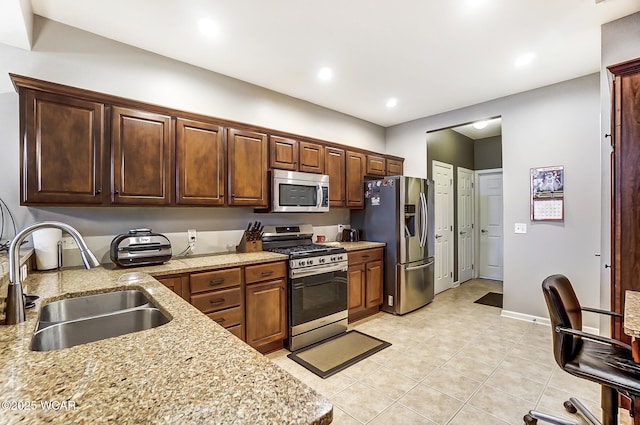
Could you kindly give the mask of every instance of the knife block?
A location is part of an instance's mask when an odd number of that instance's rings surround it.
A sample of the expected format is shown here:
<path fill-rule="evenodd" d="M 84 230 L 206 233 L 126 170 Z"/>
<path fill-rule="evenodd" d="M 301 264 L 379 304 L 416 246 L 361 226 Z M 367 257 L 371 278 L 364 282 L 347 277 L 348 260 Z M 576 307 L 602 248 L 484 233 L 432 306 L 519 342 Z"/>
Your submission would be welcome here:
<path fill-rule="evenodd" d="M 240 242 L 236 247 L 236 252 L 241 253 L 259 252 L 262 251 L 262 240 L 247 240 L 247 232 L 244 232 L 242 238 Z"/>

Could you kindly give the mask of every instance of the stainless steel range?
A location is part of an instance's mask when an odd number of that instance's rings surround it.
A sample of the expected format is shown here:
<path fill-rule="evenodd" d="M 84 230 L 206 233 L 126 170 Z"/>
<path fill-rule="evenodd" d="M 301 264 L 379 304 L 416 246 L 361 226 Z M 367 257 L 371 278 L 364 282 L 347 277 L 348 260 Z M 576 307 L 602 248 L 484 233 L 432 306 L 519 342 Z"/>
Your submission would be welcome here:
<path fill-rule="evenodd" d="M 312 243 L 313 230 L 311 225 L 297 225 L 295 226 L 265 226 L 262 239 L 263 249 L 284 254 L 289 256 L 288 302 L 288 318 L 289 326 L 288 349 L 294 351 L 346 331 L 348 322 L 347 289 L 347 258 L 346 249 L 339 247 Z"/>

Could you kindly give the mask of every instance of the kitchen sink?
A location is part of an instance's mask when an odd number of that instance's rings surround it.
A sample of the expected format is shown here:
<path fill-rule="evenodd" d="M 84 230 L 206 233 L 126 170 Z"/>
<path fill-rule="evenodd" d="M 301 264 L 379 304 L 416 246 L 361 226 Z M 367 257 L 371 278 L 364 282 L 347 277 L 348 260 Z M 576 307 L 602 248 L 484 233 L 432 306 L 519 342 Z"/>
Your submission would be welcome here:
<path fill-rule="evenodd" d="M 137 307 L 154 307 L 151 302 L 144 293 L 138 290 L 125 290 L 123 291 L 118 291 L 58 300 L 45 305 L 42 309 L 39 316 L 39 320 L 42 325 L 53 322 L 58 322 L 75 320 L 114 312 Z"/>
<path fill-rule="evenodd" d="M 157 327 L 171 321 L 158 308 L 139 307 L 91 317 L 55 323 L 37 330 L 32 339 L 30 348 L 34 351 L 51 351 L 75 346 Z"/>
<path fill-rule="evenodd" d="M 160 311 L 143 292 L 136 290 L 123 290 L 65 299 L 52 302 L 43 306 L 39 314 L 37 327 L 31 342 L 30 349 L 34 351 L 48 351 L 61 349 L 153 328 L 166 324 L 171 320 Z"/>

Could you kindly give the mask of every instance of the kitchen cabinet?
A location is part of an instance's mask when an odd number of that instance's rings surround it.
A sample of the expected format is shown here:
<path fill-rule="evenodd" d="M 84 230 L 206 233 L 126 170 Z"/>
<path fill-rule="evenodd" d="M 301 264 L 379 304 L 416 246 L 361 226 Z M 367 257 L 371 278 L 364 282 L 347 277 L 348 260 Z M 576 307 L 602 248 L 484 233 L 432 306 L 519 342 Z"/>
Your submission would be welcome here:
<path fill-rule="evenodd" d="M 174 275 L 176 276 L 158 277 L 157 280 L 171 290 L 189 302 L 189 279 L 188 275 Z"/>
<path fill-rule="evenodd" d="M 246 315 L 246 342 L 260 351 L 265 352 L 281 348 L 287 336 L 287 308 L 286 285 L 286 262 L 277 262 L 265 264 L 245 266 L 246 297 L 245 301 Z"/>
<path fill-rule="evenodd" d="M 226 140 L 223 127 L 218 124 L 178 118 L 176 124 L 176 204 L 185 205 L 224 205 L 225 201 L 226 173 Z"/>
<path fill-rule="evenodd" d="M 640 286 L 637 277 L 640 266 L 640 229 L 637 218 L 640 211 L 640 199 L 638 192 L 640 181 L 640 106 L 640 58 L 632 61 L 608 67 L 613 75 L 612 122 L 612 206 L 611 253 L 612 257 L 611 286 L 611 311 L 624 313 L 625 291 L 630 290 L 640 291 Z M 630 338 L 624 332 L 622 319 L 612 318 L 612 338 L 630 343 Z"/>
<path fill-rule="evenodd" d="M 103 175 L 104 125 L 105 109 L 103 103 L 32 90 L 22 90 L 20 97 L 20 117 L 22 166 L 21 173 L 21 205 L 56 204 L 78 204 L 95 205 L 103 202 Z"/>
<path fill-rule="evenodd" d="M 383 266 L 383 247 L 363 250 L 348 252 L 348 300 L 349 320 L 354 321 L 378 312 L 383 300 L 383 283 L 384 279 Z"/>
<path fill-rule="evenodd" d="M 384 157 L 376 155 L 367 155 L 367 162 L 366 175 L 371 176 L 386 176 L 386 160 Z"/>
<path fill-rule="evenodd" d="M 345 185 L 346 207 L 353 208 L 364 208 L 364 177 L 366 169 L 366 156 L 359 152 L 347 151 L 345 165 L 346 183 Z"/>
<path fill-rule="evenodd" d="M 112 122 L 111 136 L 112 154 L 112 179 L 113 183 L 112 196 L 112 202 L 116 204 L 143 205 L 167 205 L 171 203 L 173 164 L 173 134 L 171 117 L 166 115 L 129 108 L 115 106 L 111 108 Z"/>
<path fill-rule="evenodd" d="M 320 144 L 306 141 L 300 141 L 279 136 L 270 136 L 269 147 L 270 145 L 270 159 L 269 164 L 270 168 L 282 169 L 292 171 L 296 171 L 324 174 L 324 146 Z"/>
<path fill-rule="evenodd" d="M 244 310 L 242 280 L 242 270 L 239 266 L 233 268 L 194 273 L 189 275 L 190 293 L 190 301 L 192 305 L 200 310 L 212 319 L 241 339 L 244 339 Z"/>
<path fill-rule="evenodd" d="M 346 205 L 345 192 L 345 186 L 346 182 L 345 175 L 345 150 L 343 149 L 332 147 L 325 147 L 325 172 L 329 177 L 329 207 L 343 207 Z"/>
<path fill-rule="evenodd" d="M 386 175 L 390 176 L 394 176 L 403 175 L 403 162 L 398 160 L 391 159 L 387 159 L 386 164 L 387 164 Z"/>
<path fill-rule="evenodd" d="M 267 208 L 268 204 L 267 149 L 267 135 L 263 133 L 237 129 L 228 129 L 228 162 L 228 179 L 227 202 L 229 206 L 246 206 Z"/>

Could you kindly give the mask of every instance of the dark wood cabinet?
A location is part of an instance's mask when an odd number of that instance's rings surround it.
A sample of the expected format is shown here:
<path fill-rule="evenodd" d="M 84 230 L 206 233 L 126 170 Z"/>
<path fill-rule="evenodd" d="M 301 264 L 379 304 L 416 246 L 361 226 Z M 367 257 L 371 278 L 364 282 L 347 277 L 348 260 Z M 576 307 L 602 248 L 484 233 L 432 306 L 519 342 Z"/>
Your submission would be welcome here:
<path fill-rule="evenodd" d="M 379 311 L 379 307 L 383 301 L 383 284 L 384 278 L 382 257 L 383 259 L 383 248 L 374 248 L 350 252 L 348 254 L 348 312 L 350 321 L 358 320 L 369 315 L 374 314 Z"/>
<path fill-rule="evenodd" d="M 366 175 L 371 176 L 386 176 L 386 160 L 384 157 L 375 155 L 367 155 L 367 162 Z"/>
<path fill-rule="evenodd" d="M 330 207 L 342 207 L 346 206 L 345 188 L 346 181 L 345 176 L 345 150 L 332 147 L 325 147 L 325 172 L 329 177 L 329 203 Z"/>
<path fill-rule="evenodd" d="M 183 298 L 189 301 L 190 297 L 189 288 L 189 279 L 188 275 L 178 275 L 176 276 L 158 277 L 157 280 L 174 292 Z"/>
<path fill-rule="evenodd" d="M 612 249 L 611 309 L 616 312 L 624 313 L 625 290 L 640 290 L 638 275 L 640 268 L 640 229 L 637 218 L 640 210 L 640 59 L 635 60 L 612 66 L 608 68 L 613 75 L 612 136 L 613 151 L 611 160 L 612 168 Z M 631 338 L 624 333 L 622 319 L 614 318 L 612 322 L 612 337 L 619 340 L 629 343 Z"/>
<path fill-rule="evenodd" d="M 346 207 L 353 208 L 364 208 L 364 177 L 366 169 L 366 156 L 360 152 L 347 151 L 346 154 L 345 170 L 346 176 L 345 192 L 346 200 Z"/>
<path fill-rule="evenodd" d="M 267 173 L 267 134 L 237 129 L 228 129 L 228 178 L 227 203 L 231 206 L 246 206 L 267 208 L 268 204 Z"/>
<path fill-rule="evenodd" d="M 245 301 L 246 317 L 246 342 L 250 345 L 257 348 L 263 352 L 281 348 L 287 336 L 287 309 L 286 286 L 286 262 L 277 262 L 245 267 L 246 295 Z"/>
<path fill-rule="evenodd" d="M 181 119 L 176 119 L 176 203 L 188 205 L 224 205 L 225 201 L 226 173 L 226 141 L 223 127 L 217 124 Z"/>
<path fill-rule="evenodd" d="M 325 153 L 323 144 L 313 143 L 303 141 L 299 143 L 299 156 L 300 160 L 299 167 L 299 171 L 313 173 L 324 174 L 324 155 Z"/>
<path fill-rule="evenodd" d="M 173 134 L 171 117 L 165 115 L 128 108 L 113 106 L 112 111 L 112 128 L 111 132 L 112 154 L 112 176 L 113 182 L 112 201 L 117 204 L 130 204 L 167 205 L 171 203 L 173 164 Z"/>
<path fill-rule="evenodd" d="M 24 90 L 20 96 L 22 144 L 21 201 L 22 205 L 53 204 L 100 204 L 103 200 L 103 170 L 102 166 L 104 143 L 104 105 L 100 103 L 32 90 Z"/>
<path fill-rule="evenodd" d="M 272 168 L 282 169 L 292 171 L 298 171 L 298 160 L 299 154 L 298 141 L 293 139 L 286 138 L 278 136 L 270 136 L 269 145 L 270 149 L 270 158 L 269 167 Z"/>
<path fill-rule="evenodd" d="M 390 176 L 394 176 L 403 175 L 403 162 L 398 160 L 389 159 L 388 158 L 386 162 L 387 166 L 386 175 Z"/>

